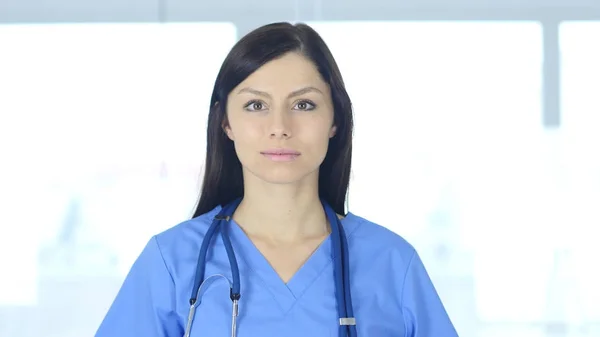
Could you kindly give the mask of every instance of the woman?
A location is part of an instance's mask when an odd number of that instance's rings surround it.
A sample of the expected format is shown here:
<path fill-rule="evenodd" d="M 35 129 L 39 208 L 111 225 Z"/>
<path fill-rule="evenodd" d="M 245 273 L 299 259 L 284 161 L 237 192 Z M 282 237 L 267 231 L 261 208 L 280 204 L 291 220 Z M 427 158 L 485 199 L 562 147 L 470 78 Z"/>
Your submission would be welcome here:
<path fill-rule="evenodd" d="M 350 174 L 353 124 L 351 106 L 340 72 L 327 46 L 316 32 L 304 24 L 275 23 L 258 28 L 241 39 L 233 48 L 225 60 L 215 82 L 209 115 L 205 174 L 199 203 L 192 219 L 153 237 L 134 264 L 96 335 L 100 337 L 260 336 L 352 336 L 383 337 L 391 336 L 450 337 L 458 336 L 415 249 L 401 237 L 382 227 L 351 213 L 343 215 Z"/>

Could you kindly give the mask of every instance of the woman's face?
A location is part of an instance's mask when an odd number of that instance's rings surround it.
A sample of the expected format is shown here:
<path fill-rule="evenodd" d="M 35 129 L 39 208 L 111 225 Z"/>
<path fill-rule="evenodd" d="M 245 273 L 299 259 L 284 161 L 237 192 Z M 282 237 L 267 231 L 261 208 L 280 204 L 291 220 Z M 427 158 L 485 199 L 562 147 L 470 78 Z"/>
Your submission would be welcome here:
<path fill-rule="evenodd" d="M 311 175 L 318 175 L 318 168 L 323 161 L 327 152 L 329 140 L 335 133 L 333 106 L 329 87 L 323 80 L 312 61 L 297 53 L 290 53 L 265 64 L 232 90 L 228 97 L 227 106 L 228 124 L 224 126 L 225 131 L 235 145 L 236 152 L 246 174 L 251 174 L 266 182 L 281 184 L 297 182 Z"/>

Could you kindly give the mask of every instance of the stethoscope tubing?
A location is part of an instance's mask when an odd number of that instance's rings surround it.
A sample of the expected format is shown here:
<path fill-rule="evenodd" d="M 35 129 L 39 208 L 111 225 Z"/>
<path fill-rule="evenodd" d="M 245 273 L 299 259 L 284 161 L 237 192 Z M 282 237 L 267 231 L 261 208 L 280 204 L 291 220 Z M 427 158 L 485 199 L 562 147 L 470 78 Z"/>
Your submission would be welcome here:
<path fill-rule="evenodd" d="M 232 337 L 236 336 L 238 308 L 238 303 L 241 297 L 241 285 L 238 265 L 231 241 L 228 224 L 235 210 L 241 202 L 241 197 L 222 207 L 222 208 L 209 227 L 200 248 L 192 291 L 190 298 L 190 311 L 186 331 L 186 337 L 189 337 L 192 322 L 194 317 L 201 286 L 203 283 L 208 249 L 215 234 L 218 230 L 221 235 L 227 254 L 232 274 L 233 281 L 230 286 L 230 297 L 233 303 L 232 322 Z M 356 337 L 357 333 L 351 298 L 349 268 L 349 251 L 347 239 L 344 229 L 337 215 L 328 204 L 322 201 L 324 209 L 331 227 L 331 238 L 333 253 L 335 293 L 339 318 L 340 336 Z"/>

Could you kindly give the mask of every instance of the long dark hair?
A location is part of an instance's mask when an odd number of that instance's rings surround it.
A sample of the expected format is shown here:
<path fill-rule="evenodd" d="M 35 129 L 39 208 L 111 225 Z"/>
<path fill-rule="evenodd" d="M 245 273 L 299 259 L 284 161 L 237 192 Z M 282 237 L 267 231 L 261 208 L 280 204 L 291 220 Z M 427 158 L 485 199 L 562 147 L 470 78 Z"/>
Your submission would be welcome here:
<path fill-rule="evenodd" d="M 210 211 L 218 205 L 223 205 L 243 195 L 244 191 L 243 185 L 242 166 L 236 154 L 233 143 L 224 132 L 223 127 L 226 122 L 227 97 L 234 88 L 264 64 L 289 52 L 299 52 L 311 60 L 316 66 L 324 81 L 330 86 L 334 110 L 334 124 L 337 128 L 335 136 L 330 139 L 327 154 L 319 170 L 319 196 L 332 206 L 338 214 L 345 214 L 345 204 L 349 183 L 351 164 L 353 121 L 351 101 L 348 95 L 339 69 L 329 49 L 318 33 L 306 24 L 292 24 L 284 22 L 265 25 L 252 31 L 237 42 L 224 60 L 216 79 L 211 99 L 208 122 L 205 170 L 200 197 L 193 218 Z"/>

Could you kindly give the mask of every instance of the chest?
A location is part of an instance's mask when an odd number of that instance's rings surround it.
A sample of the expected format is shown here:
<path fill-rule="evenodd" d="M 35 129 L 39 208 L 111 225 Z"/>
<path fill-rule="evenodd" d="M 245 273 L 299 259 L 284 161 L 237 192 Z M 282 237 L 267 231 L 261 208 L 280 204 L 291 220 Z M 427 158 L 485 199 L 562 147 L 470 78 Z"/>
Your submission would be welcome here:
<path fill-rule="evenodd" d="M 325 268 L 321 276 L 305 288 L 303 292 L 289 293 L 284 289 L 273 288 L 268 282 L 259 277 L 246 274 L 242 277 L 244 286 L 239 306 L 239 315 L 236 322 L 237 337 L 251 337 L 255 336 L 270 337 L 280 336 L 297 337 L 313 336 L 318 337 L 341 337 L 338 322 L 338 316 L 331 268 Z M 392 303 L 389 296 L 379 296 L 380 291 L 374 289 L 375 285 L 370 289 L 353 289 L 353 301 L 357 323 L 358 336 L 396 337 L 404 335 L 403 317 L 396 303 Z M 225 281 L 210 284 L 202 296 L 202 300 L 195 313 L 190 337 L 227 337 L 231 336 L 232 318 L 232 303 L 228 297 L 229 288 Z M 180 317 L 183 323 L 187 321 L 187 312 L 181 312 Z M 297 286 L 293 280 L 290 290 Z"/>
<path fill-rule="evenodd" d="M 259 336 L 264 337 L 278 336 L 297 337 L 336 337 L 340 336 L 338 308 L 335 293 L 334 270 L 332 260 L 333 252 L 330 238 L 319 238 L 301 245 L 276 246 L 247 236 L 235 225 L 231 231 L 231 239 L 238 261 L 241 290 L 239 313 L 236 324 L 237 337 Z M 402 283 L 395 281 L 393 275 L 389 275 L 390 264 L 381 259 L 373 261 L 370 255 L 355 251 L 350 262 L 350 287 L 359 336 L 395 337 L 404 335 L 403 315 L 393 285 Z M 220 275 L 225 277 L 213 278 L 214 282 L 207 283 L 199 297 L 199 303 L 193 319 L 191 337 L 197 336 L 224 337 L 231 336 L 232 324 L 232 304 L 229 295 L 232 277 L 229 259 L 223 246 L 217 243 L 207 261 L 205 276 Z M 183 326 L 187 321 L 188 309 L 185 305 L 189 295 L 187 288 L 181 293 L 179 318 Z M 380 268 L 372 268 L 376 263 L 383 264 Z M 190 274 L 195 268 L 185 268 Z"/>
<path fill-rule="evenodd" d="M 340 337 L 339 320 L 332 263 L 329 251 L 320 250 L 307 260 L 286 284 L 274 270 L 279 268 L 279 273 L 296 269 L 284 265 L 292 260 L 297 267 L 302 259 L 295 258 L 299 255 L 279 250 L 265 250 L 265 255 L 270 256 L 274 269 L 267 265 L 266 259 L 260 259 L 256 252 L 239 249 L 239 260 L 241 291 L 239 306 L 239 315 L 236 323 L 237 337 L 273 337 L 277 336 L 298 337 L 314 336 L 319 337 Z M 358 336 L 396 337 L 403 336 L 405 331 L 403 315 L 388 276 L 372 273 L 367 266 L 352 264 L 350 269 L 351 273 L 351 289 L 354 311 L 357 322 Z M 195 313 L 193 320 L 191 337 L 231 337 L 232 317 L 232 303 L 229 297 L 229 286 L 232 281 L 227 256 L 221 256 L 209 262 L 206 275 L 226 275 L 228 281 L 221 277 L 212 278 L 213 282 L 207 282 L 200 296 L 200 302 Z M 178 317 L 184 326 L 187 322 L 188 307 L 183 305 Z M 185 291 L 179 303 L 184 303 L 189 295 Z"/>

